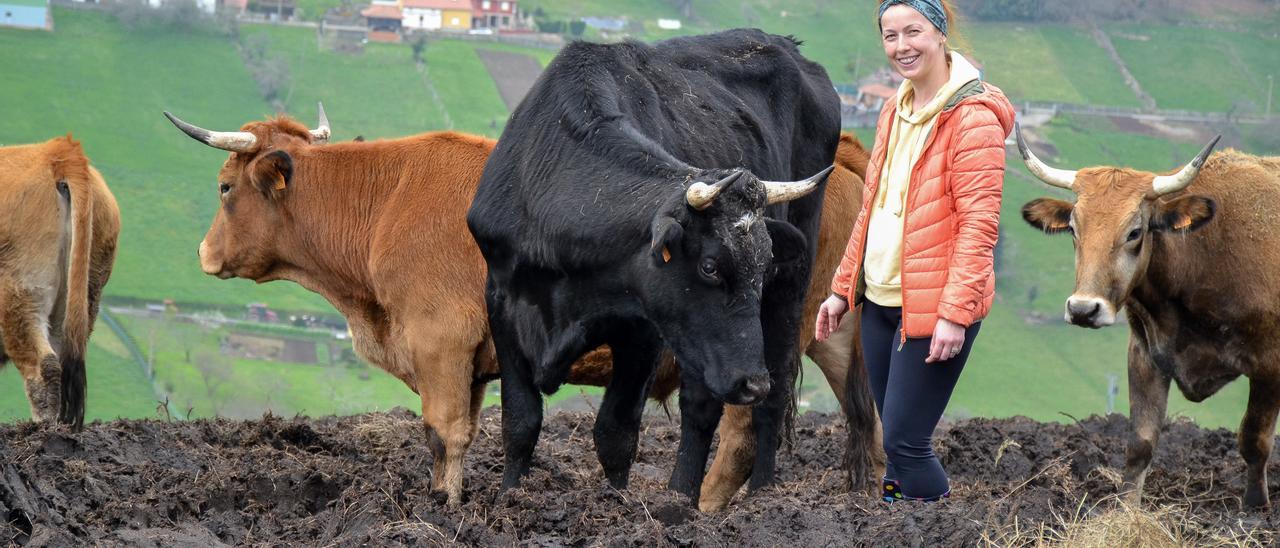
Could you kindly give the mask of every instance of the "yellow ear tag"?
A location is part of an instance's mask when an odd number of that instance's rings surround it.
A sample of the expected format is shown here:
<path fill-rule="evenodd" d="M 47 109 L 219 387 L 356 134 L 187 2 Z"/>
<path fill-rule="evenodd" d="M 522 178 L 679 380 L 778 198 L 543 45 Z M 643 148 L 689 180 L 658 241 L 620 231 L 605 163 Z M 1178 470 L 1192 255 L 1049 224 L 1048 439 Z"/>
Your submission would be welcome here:
<path fill-rule="evenodd" d="M 668 248 L 664 246 L 663 251 L 662 249 L 663 262 L 666 263 L 670 262 L 671 258 L 671 255 Z"/>
<path fill-rule="evenodd" d="M 274 187 L 275 190 L 284 190 L 286 187 L 286 182 L 283 176 L 277 174 L 276 181 Z"/>
<path fill-rule="evenodd" d="M 1173 226 L 1177 230 L 1182 230 L 1188 228 L 1193 222 L 1189 216 L 1184 215 L 1179 217 L 1178 222 Z"/>

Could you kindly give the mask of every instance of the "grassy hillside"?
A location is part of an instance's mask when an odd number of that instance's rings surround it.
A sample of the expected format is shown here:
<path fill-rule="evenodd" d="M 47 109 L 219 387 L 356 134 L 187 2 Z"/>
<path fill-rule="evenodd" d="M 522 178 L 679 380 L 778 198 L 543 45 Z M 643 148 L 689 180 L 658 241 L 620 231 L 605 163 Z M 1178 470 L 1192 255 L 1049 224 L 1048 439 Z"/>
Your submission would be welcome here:
<path fill-rule="evenodd" d="M 321 49 L 311 29 L 245 25 L 237 38 L 210 33 L 189 35 L 125 30 L 101 13 L 58 9 L 56 34 L 0 29 L 0 74 L 17 75 L 0 86 L 0 143 L 31 142 L 74 131 L 116 192 L 125 219 L 120 252 L 108 296 L 235 306 L 262 300 L 274 308 L 333 312 L 324 300 L 291 284 L 217 280 L 201 274 L 193 254 L 217 206 L 213 177 L 226 154 L 190 141 L 159 115 L 166 109 L 205 127 L 227 129 L 271 114 L 236 49 L 240 43 L 261 41 L 287 65 L 291 78 L 282 98 L 288 113 L 314 124 L 316 101 L 324 101 L 337 139 L 389 137 L 442 128 L 449 119 L 457 129 L 497 136 L 508 113 L 474 49 L 489 48 L 528 52 L 546 64 L 553 52 L 456 41 L 433 41 L 425 52 L 425 71 L 414 65 L 408 45 L 367 44 L 362 54 L 340 54 Z M 1070 240 L 1038 234 L 1023 224 L 1017 211 L 1028 199 L 1054 193 L 1034 183 L 1012 156 L 1005 194 L 998 301 L 951 407 L 952 416 L 1021 414 L 1052 421 L 1104 411 L 1109 375 L 1118 375 L 1121 388 L 1116 409 L 1125 410 L 1125 328 L 1091 331 L 1061 325 L 1061 307 L 1074 282 Z M 137 318 L 124 322 L 136 339 L 156 331 L 158 385 L 173 394 L 174 405 L 196 414 L 254 415 L 268 408 L 280 414 L 320 414 L 419 406 L 417 396 L 398 380 L 373 369 L 290 365 L 252 360 L 228 360 L 221 383 L 211 390 L 186 352 L 194 340 L 205 356 L 217 355 L 221 333 L 190 332 L 189 324 L 159 325 Z M 989 77 L 1015 98 L 1132 106 L 1137 103 L 1104 53 L 1085 32 L 1071 26 L 969 25 L 968 39 Z M 1261 91 L 1257 76 L 1280 61 L 1272 41 L 1252 50 L 1230 42 L 1231 33 L 1182 29 L 1109 27 L 1118 48 L 1147 88 L 1167 108 L 1212 108 Z M 851 81 L 853 64 L 862 75 L 884 64 L 870 9 L 841 9 L 834 3 L 805 2 L 708 0 L 697 3 L 699 16 L 682 33 L 751 24 L 805 39 L 804 53 L 825 64 L 836 81 Z M 1058 148 L 1053 162 L 1069 168 L 1106 163 L 1164 171 L 1189 159 L 1200 145 L 1121 133 L 1106 119 L 1060 118 L 1041 132 Z M 111 333 L 100 327 L 90 352 L 90 418 L 155 414 L 154 390 Z M 1184 412 L 1209 426 L 1233 426 L 1244 406 L 1243 384 L 1238 382 L 1207 403 L 1193 406 L 1173 395 L 1170 413 Z M 556 17 L 617 14 L 614 0 L 530 0 L 523 9 L 542 7 Z M 626 4 L 648 39 L 672 35 L 655 27 L 656 17 L 678 17 L 666 0 L 637 0 Z M 15 370 L 0 371 L 0 419 L 26 418 L 27 410 Z M 810 372 L 803 393 L 819 408 L 832 406 L 819 374 Z M 1197 57 L 1197 44 L 1208 44 L 1223 62 Z M 559 402 L 582 400 L 576 388 L 557 394 Z M 857 132 L 870 145 L 871 130 Z"/>
<path fill-rule="evenodd" d="M 1103 50 L 1085 32 L 1075 27 L 997 24 L 963 22 L 958 25 L 962 36 L 960 43 L 985 65 L 988 77 L 1015 99 L 1137 106 L 1137 101 Z M 624 12 L 643 26 L 637 37 L 655 39 L 743 26 L 756 27 L 778 34 L 792 34 L 805 41 L 803 53 L 824 65 L 835 82 L 854 81 L 854 71 L 863 76 L 886 64 L 876 28 L 874 7 L 866 6 L 852 7 L 832 2 L 802 2 L 711 0 L 695 2 L 697 17 L 679 31 L 666 31 L 656 28 L 657 17 L 680 18 L 670 2 L 653 0 L 630 3 Z M 617 3 L 574 0 L 531 0 L 523 9 L 532 10 L 540 6 L 555 19 L 597 15 L 618 15 Z"/>
<path fill-rule="evenodd" d="M 111 420 L 117 418 L 132 418 L 153 417 L 157 415 L 157 401 L 143 372 L 130 358 L 124 347 L 111 331 L 104 328 L 94 332 L 88 350 L 87 379 L 86 422 L 94 420 Z M 11 363 L 0 369 L 0 421 L 7 422 L 30 419 L 30 408 L 25 396 L 21 375 Z"/>
<path fill-rule="evenodd" d="M 122 222 L 120 250 L 107 294 L 156 299 L 170 297 L 181 301 L 239 303 L 260 299 L 285 308 L 322 308 L 322 302 L 299 289 L 282 286 L 266 288 L 222 283 L 201 273 L 194 254 L 217 204 L 214 176 L 226 154 L 201 146 L 175 130 L 160 114 L 167 109 L 207 127 L 231 128 L 269 113 L 231 42 L 223 36 L 195 33 L 181 38 L 166 32 L 127 31 L 99 12 L 55 9 L 57 32 L 51 34 L 0 28 L 0 73 L 21 76 L 8 78 L 0 89 L 0 143 L 38 142 L 69 132 L 82 141 L 91 160 L 101 170 L 120 203 Z"/>
<path fill-rule="evenodd" d="M 1108 28 L 1116 47 L 1134 75 L 1163 108 L 1216 111 L 1227 111 L 1237 106 L 1260 114 L 1265 107 L 1268 88 L 1267 75 L 1280 79 L 1280 38 L 1272 34 L 1234 32 L 1197 28 L 1116 25 Z M 1272 92 L 1272 101 L 1280 106 L 1280 83 Z"/>
<path fill-rule="evenodd" d="M 123 224 L 120 251 L 107 296 L 233 305 L 262 300 L 279 309 L 333 311 L 322 299 L 292 284 L 276 283 L 260 286 L 244 280 L 219 281 L 200 272 L 194 253 L 218 205 L 214 177 L 226 153 L 200 145 L 175 130 L 159 113 L 167 109 L 194 123 L 214 129 L 231 129 L 272 114 L 272 108 L 261 98 L 232 38 L 212 33 L 180 35 L 164 31 L 126 30 L 100 12 L 55 9 L 56 34 L 0 28 L 0 74 L 19 75 L 0 87 L 0 143 L 36 142 L 70 132 L 83 142 L 90 159 L 101 169 L 121 205 Z M 425 76 L 414 67 L 409 47 L 369 43 L 361 56 L 320 51 L 310 29 L 246 26 L 241 29 L 242 41 L 261 33 L 267 35 L 272 55 L 285 58 L 291 77 L 284 99 L 289 113 L 313 125 L 316 101 L 324 101 L 337 139 L 393 137 L 443 128 L 443 115 L 427 91 Z M 496 136 L 507 113 L 495 88 L 469 43 L 441 42 L 432 44 L 425 56 L 443 106 L 451 111 L 454 128 Z"/>

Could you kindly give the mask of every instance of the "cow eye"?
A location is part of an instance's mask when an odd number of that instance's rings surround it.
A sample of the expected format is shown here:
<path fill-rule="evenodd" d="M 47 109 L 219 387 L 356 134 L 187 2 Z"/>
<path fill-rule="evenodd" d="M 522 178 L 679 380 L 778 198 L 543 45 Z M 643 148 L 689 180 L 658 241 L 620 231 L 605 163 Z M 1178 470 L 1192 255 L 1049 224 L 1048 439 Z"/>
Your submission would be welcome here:
<path fill-rule="evenodd" d="M 230 189 L 231 188 L 229 184 L 223 183 L 219 185 L 220 194 L 224 195 L 228 193 Z"/>
<path fill-rule="evenodd" d="M 701 262 L 699 268 L 701 274 L 711 279 L 718 279 L 718 268 L 714 259 L 708 258 L 704 258 Z"/>
<path fill-rule="evenodd" d="M 1138 239 L 1142 236 L 1142 232 L 1141 228 L 1135 228 L 1128 234 L 1126 239 L 1126 243 L 1134 241 Z"/>

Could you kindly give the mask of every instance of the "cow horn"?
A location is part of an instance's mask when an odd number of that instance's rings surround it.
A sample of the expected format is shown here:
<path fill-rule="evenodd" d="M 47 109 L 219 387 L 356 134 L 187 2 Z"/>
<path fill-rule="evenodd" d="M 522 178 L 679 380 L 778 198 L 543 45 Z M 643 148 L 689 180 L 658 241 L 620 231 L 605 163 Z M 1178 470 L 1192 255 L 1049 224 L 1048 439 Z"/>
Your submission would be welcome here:
<path fill-rule="evenodd" d="M 323 107 L 322 103 L 318 103 L 318 114 L 319 120 L 317 128 L 310 131 L 313 144 L 326 144 L 331 135 L 329 123 Z"/>
<path fill-rule="evenodd" d="M 792 182 L 782 182 L 762 181 L 767 193 L 767 206 L 786 202 L 803 197 L 813 191 L 824 178 L 834 170 L 834 164 L 820 172 L 804 180 Z"/>
<path fill-rule="evenodd" d="M 1034 175 L 1045 183 L 1052 186 L 1071 190 L 1078 172 L 1054 168 L 1045 164 L 1036 157 L 1027 144 L 1022 134 L 1019 122 L 1015 126 L 1016 139 L 1019 151 L 1028 170 Z"/>
<path fill-rule="evenodd" d="M 718 195 L 742 175 L 742 171 L 736 171 L 711 185 L 701 182 L 695 183 L 688 188 L 686 192 L 686 200 L 689 205 L 697 210 L 703 210 L 710 206 Z"/>
<path fill-rule="evenodd" d="M 1155 177 L 1153 184 L 1153 190 L 1156 195 L 1162 195 L 1182 190 L 1194 181 L 1206 160 L 1221 138 L 1220 134 L 1207 144 L 1199 155 L 1177 173 L 1173 175 Z"/>
<path fill-rule="evenodd" d="M 220 132 L 207 130 L 186 122 L 166 111 L 163 115 L 179 129 L 194 139 L 212 147 L 235 152 L 249 152 L 255 150 L 257 138 L 254 134 L 242 131 L 234 132 Z"/>

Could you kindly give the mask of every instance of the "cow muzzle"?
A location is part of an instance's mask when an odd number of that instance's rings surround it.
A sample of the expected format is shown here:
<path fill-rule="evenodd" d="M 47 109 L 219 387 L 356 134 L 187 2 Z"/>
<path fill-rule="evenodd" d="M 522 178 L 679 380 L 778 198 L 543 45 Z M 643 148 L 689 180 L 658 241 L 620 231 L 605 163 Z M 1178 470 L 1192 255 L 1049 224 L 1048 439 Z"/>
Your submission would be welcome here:
<path fill-rule="evenodd" d="M 230 273 L 224 270 L 222 262 L 211 259 L 207 241 L 202 240 L 197 252 L 200 265 L 202 270 L 205 274 L 215 276 L 221 279 L 227 279 L 233 277 Z"/>
<path fill-rule="evenodd" d="M 745 377 L 736 384 L 733 390 L 725 396 L 724 401 L 729 404 L 749 406 L 762 402 L 770 391 L 771 383 L 767 373 Z"/>
<path fill-rule="evenodd" d="M 1105 300 L 1097 297 L 1079 296 L 1074 295 L 1067 300 L 1066 306 L 1065 319 L 1070 324 L 1084 327 L 1097 328 L 1113 325 L 1116 320 L 1116 312 L 1115 307 Z"/>

